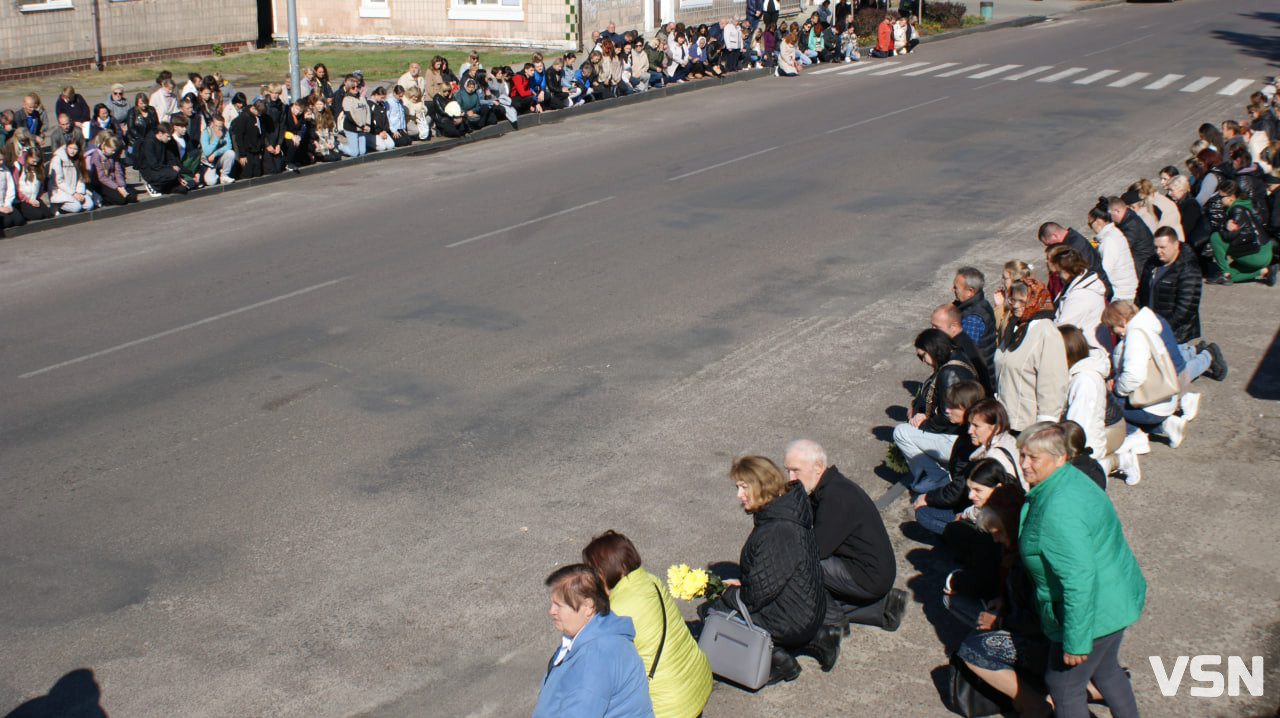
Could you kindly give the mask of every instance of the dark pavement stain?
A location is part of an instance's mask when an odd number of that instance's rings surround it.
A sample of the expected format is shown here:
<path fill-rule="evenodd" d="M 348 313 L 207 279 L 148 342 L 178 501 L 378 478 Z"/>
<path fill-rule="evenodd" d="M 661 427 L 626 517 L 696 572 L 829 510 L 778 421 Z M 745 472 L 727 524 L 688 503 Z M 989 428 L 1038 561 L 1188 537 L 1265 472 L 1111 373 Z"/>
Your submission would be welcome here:
<path fill-rule="evenodd" d="M 92 616 L 108 614 L 123 608 L 139 604 L 146 600 L 157 573 L 155 567 L 147 564 L 73 555 L 69 552 L 50 552 L 34 558 L 0 557 L 0 624 L 13 627 L 54 625 Z"/>
<path fill-rule="evenodd" d="M 387 318 L 397 321 L 415 320 L 433 324 L 489 331 L 505 331 L 524 325 L 524 319 L 518 315 L 508 311 L 490 307 L 459 303 L 428 294 L 406 300 L 405 309 Z"/>
<path fill-rule="evenodd" d="M 269 411 L 275 411 L 315 391 L 326 384 L 326 382 L 318 382 L 289 393 L 274 398 L 264 403 L 263 409 Z"/>
<path fill-rule="evenodd" d="M 364 411 L 376 413 L 398 412 L 419 409 L 426 406 L 443 391 L 440 387 L 434 387 L 421 383 L 416 377 L 405 374 L 358 376 L 349 388 L 352 393 L 354 406 Z"/>
<path fill-rule="evenodd" d="M 725 346 L 733 342 L 734 333 L 721 326 L 693 326 L 667 338 L 650 345 L 647 349 L 648 354 L 657 360 L 675 360 L 682 359 L 708 348 Z"/>

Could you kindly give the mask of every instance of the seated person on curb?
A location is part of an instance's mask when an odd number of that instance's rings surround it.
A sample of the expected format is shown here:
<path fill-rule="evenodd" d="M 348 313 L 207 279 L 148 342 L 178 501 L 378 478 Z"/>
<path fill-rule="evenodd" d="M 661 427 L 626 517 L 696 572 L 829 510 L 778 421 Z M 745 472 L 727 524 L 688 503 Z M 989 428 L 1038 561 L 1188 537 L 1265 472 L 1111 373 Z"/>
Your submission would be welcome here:
<path fill-rule="evenodd" d="M 948 478 L 943 467 L 948 461 L 959 427 L 947 419 L 945 397 L 951 385 L 961 380 L 976 380 L 976 373 L 945 332 L 928 328 L 915 339 L 916 356 L 931 369 L 932 373 L 920 388 L 909 410 L 908 421 L 898 425 L 893 431 L 893 440 L 902 453 L 911 473 L 905 481 L 914 492 L 925 492 L 946 483 Z"/>
<path fill-rule="evenodd" d="M 102 205 L 122 205 L 138 201 L 136 195 L 126 182 L 124 169 L 120 156 L 122 141 L 113 132 L 101 132 L 86 151 L 87 182 L 90 189 L 97 193 Z"/>
<path fill-rule="evenodd" d="M 56 151 L 50 161 L 50 204 L 58 208 L 61 213 L 75 213 L 94 209 L 98 204 L 94 196 L 86 187 L 87 174 L 84 161 L 83 140 L 76 137 Z"/>
<path fill-rule="evenodd" d="M 871 56 L 877 58 L 885 58 L 894 56 L 895 52 L 894 41 L 894 22 L 896 18 L 894 13 L 888 12 L 878 27 L 875 46 L 870 52 Z"/>
<path fill-rule="evenodd" d="M 374 136 L 375 151 L 385 151 L 397 147 L 396 138 L 392 136 L 386 105 L 386 93 L 384 88 L 378 87 L 372 91 L 368 104 L 370 132 Z M 408 137 L 401 133 L 407 145 Z"/>
<path fill-rule="evenodd" d="M 878 509 L 864 490 L 841 474 L 836 466 L 828 466 L 826 453 L 816 442 L 802 439 L 791 442 L 786 449 L 784 464 L 789 480 L 798 482 L 809 495 L 814 517 L 814 530 L 828 600 L 824 628 L 829 634 L 827 640 L 838 647 L 841 630 L 847 630 L 849 623 L 877 626 L 889 631 L 898 630 L 905 607 L 907 593 L 893 587 L 896 576 L 896 561 L 892 545 Z"/>
<path fill-rule="evenodd" d="M 1155 254 L 1142 269 L 1135 303 L 1140 307 L 1148 307 L 1168 323 L 1174 335 L 1187 366 L 1187 381 L 1191 381 L 1203 374 L 1220 381 L 1225 378 L 1227 366 L 1220 348 L 1215 344 L 1193 343 L 1200 338 L 1200 318 L 1199 311 L 1202 286 L 1202 277 L 1196 260 L 1170 228 L 1162 227 L 1156 231 L 1154 240 Z"/>
<path fill-rule="evenodd" d="M 917 497 L 913 505 L 916 522 L 923 528 L 937 534 L 941 534 L 946 524 L 953 520 L 958 512 L 969 507 L 967 479 L 969 468 L 973 461 L 971 457 L 978 447 L 973 441 L 968 420 L 968 409 L 987 397 L 987 392 L 977 381 L 960 381 L 953 385 L 946 395 L 948 419 L 962 428 L 953 447 L 947 469 L 950 482 Z"/>
<path fill-rule="evenodd" d="M 234 181 L 230 175 L 236 163 L 236 154 L 232 147 L 230 135 L 226 130 L 223 118 L 219 115 L 213 115 L 201 135 L 201 143 L 203 178 L 206 185 L 229 184 Z"/>
<path fill-rule="evenodd" d="M 963 331 L 961 313 L 955 304 L 944 304 L 935 309 L 930 318 L 931 327 L 941 331 L 949 336 L 975 371 L 979 383 L 989 395 L 995 394 L 988 365 L 981 351 L 970 336 Z M 992 349 L 992 361 L 994 358 L 994 343 Z M 994 326 L 994 317 L 991 322 Z"/>
<path fill-rule="evenodd" d="M 1232 180 L 1224 180 L 1218 184 L 1217 195 L 1223 211 L 1221 223 L 1209 238 L 1215 262 L 1221 272 L 1219 276 L 1209 281 L 1216 284 L 1229 285 L 1234 283 L 1255 280 L 1275 287 L 1280 266 L 1274 263 L 1273 244 L 1260 230 L 1252 201 L 1242 195 L 1236 182 Z"/>
<path fill-rule="evenodd" d="M 13 227 L 25 225 L 26 220 L 16 205 L 17 199 L 16 181 L 14 176 L 7 170 L 0 170 L 0 236 L 3 236 L 3 229 Z"/>
<path fill-rule="evenodd" d="M 266 111 L 265 101 L 257 100 L 245 108 L 232 122 L 230 128 L 231 142 L 240 170 L 238 179 L 248 179 L 263 176 L 263 157 L 265 145 L 261 115 Z"/>
<path fill-rule="evenodd" d="M 85 139 L 79 128 L 77 128 L 66 113 L 57 115 L 57 126 L 50 130 L 48 143 L 51 152 L 55 152 L 63 146 L 79 138 L 82 143 Z"/>
<path fill-rule="evenodd" d="M 135 158 L 135 166 L 146 184 L 147 192 L 153 196 L 172 193 L 185 194 L 194 187 L 194 183 L 182 178 L 181 158 L 177 144 L 172 138 L 173 130 L 171 123 L 165 121 L 158 124 L 155 132 L 143 140 Z"/>
<path fill-rule="evenodd" d="M 1105 285 L 1107 302 L 1114 298 L 1114 291 L 1109 277 L 1104 267 L 1102 257 L 1090 242 L 1073 228 L 1064 228 L 1056 222 L 1045 222 L 1038 230 L 1039 241 L 1047 248 L 1059 244 L 1064 244 L 1077 250 L 1086 261 L 1088 270 L 1097 275 Z M 1051 297 L 1056 301 L 1064 286 L 1060 277 L 1051 272 L 1046 280 Z M 1134 266 L 1142 266 L 1135 261 Z M 1141 223 L 1135 216 L 1135 220 Z"/>
<path fill-rule="evenodd" d="M 981 359 L 989 376 L 994 369 L 994 358 L 998 343 L 998 336 L 994 310 L 984 295 L 985 277 L 981 271 L 973 267 L 968 266 L 958 269 L 953 284 L 954 305 L 958 311 L 960 325 L 964 332 L 981 353 Z M 984 368 L 975 363 L 974 367 L 980 371 Z M 990 385 L 984 381 L 984 386 Z"/>

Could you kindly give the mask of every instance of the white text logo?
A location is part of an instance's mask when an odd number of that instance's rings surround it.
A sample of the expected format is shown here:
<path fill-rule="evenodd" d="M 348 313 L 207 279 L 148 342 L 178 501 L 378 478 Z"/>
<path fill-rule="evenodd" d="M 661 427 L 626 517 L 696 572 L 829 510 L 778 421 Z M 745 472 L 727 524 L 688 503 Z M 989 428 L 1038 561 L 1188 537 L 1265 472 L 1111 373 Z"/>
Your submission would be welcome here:
<path fill-rule="evenodd" d="M 1162 657 L 1152 655 L 1149 660 L 1163 696 L 1170 697 L 1176 695 L 1188 666 L 1191 680 L 1204 685 L 1192 686 L 1189 690 L 1191 697 L 1217 698 L 1225 692 L 1230 696 L 1239 696 L 1241 683 L 1252 697 L 1263 696 L 1263 658 L 1259 656 L 1252 657 L 1251 666 L 1246 666 L 1244 658 L 1236 656 L 1228 656 L 1225 681 L 1222 672 L 1213 668 L 1222 665 L 1223 657 L 1213 655 L 1177 656 L 1171 671 L 1166 671 Z"/>

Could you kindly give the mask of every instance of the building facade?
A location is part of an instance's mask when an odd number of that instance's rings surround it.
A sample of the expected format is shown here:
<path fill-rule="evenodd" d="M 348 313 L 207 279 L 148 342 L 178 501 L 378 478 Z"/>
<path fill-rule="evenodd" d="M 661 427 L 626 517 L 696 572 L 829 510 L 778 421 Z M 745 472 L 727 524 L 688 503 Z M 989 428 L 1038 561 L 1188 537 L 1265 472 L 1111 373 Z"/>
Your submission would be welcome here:
<path fill-rule="evenodd" d="M 99 62 L 104 65 L 133 64 L 181 56 L 234 51 L 252 47 L 259 34 L 257 0 L 0 0 L 0 82 L 92 69 Z"/>

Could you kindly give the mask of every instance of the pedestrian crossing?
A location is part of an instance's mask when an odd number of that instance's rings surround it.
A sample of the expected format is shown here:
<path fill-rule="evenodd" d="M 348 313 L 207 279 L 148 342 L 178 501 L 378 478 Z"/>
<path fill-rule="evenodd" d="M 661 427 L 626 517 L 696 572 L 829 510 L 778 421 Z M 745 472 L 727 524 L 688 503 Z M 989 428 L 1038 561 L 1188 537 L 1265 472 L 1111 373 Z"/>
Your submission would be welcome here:
<path fill-rule="evenodd" d="M 882 62 L 866 59 L 852 65 L 844 64 L 827 65 L 808 71 L 806 75 L 830 75 L 846 77 L 854 75 L 920 77 L 1004 80 L 1008 81 L 1031 80 L 1039 83 L 1081 86 L 1095 86 L 1120 89 L 1129 88 L 1153 91 L 1172 89 L 1185 93 L 1198 93 L 1212 88 L 1220 96 L 1236 96 L 1258 83 L 1254 80 L 1224 78 L 1217 76 L 1191 77 L 1183 74 L 1169 73 L 1158 75 L 1143 71 L 1127 72 L 1114 68 L 1094 69 L 1077 66 L 1064 67 L 1047 65 L 1028 67 L 1021 64 L 1007 64 L 943 62 L 909 62 L 900 57 Z"/>

